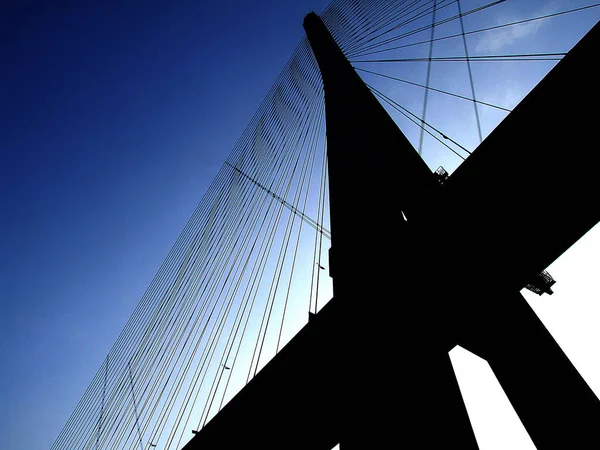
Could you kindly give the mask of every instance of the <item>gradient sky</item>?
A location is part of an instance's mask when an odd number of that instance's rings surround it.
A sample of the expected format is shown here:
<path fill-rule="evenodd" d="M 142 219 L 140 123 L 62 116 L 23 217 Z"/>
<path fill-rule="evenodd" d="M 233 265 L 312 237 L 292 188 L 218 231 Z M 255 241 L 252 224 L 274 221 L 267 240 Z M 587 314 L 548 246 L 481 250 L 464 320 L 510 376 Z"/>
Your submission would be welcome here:
<path fill-rule="evenodd" d="M 51 2 L 43 8 L 34 0 L 0 5 L 0 184 L 0 357 L 4 367 L 0 374 L 0 435 L 7 450 L 49 449 L 204 192 L 304 32 L 301 18 L 311 10 L 321 11 L 329 1 L 153 1 L 100 2 L 68 0 Z M 527 297 L 596 392 L 600 394 L 600 335 L 593 330 L 600 317 L 598 288 L 589 282 L 600 271 L 600 230 L 595 230 L 549 270 L 558 280 L 554 297 Z M 599 18 L 594 11 L 561 23 L 567 49 Z M 481 410 L 482 393 L 493 393 L 492 385 L 470 383 L 463 391 L 468 405 Z M 532 13 L 547 8 L 564 9 L 589 2 L 531 2 L 527 2 Z M 474 361 L 470 372 L 480 374 L 479 380 L 490 380 L 484 365 Z M 457 352 L 452 358 L 468 368 L 469 357 Z M 495 448 L 493 431 L 488 431 L 485 449 Z M 474 423 L 479 438 L 486 426 L 481 418 L 482 424 Z M 541 31 L 530 29 L 525 37 L 532 38 Z M 508 35 L 504 40 L 520 40 L 523 36 Z M 531 448 L 520 434 L 522 448 Z M 508 100 L 517 93 L 502 91 Z M 461 382 L 468 375 L 457 369 Z M 503 44 L 489 39 L 488 46 Z"/>

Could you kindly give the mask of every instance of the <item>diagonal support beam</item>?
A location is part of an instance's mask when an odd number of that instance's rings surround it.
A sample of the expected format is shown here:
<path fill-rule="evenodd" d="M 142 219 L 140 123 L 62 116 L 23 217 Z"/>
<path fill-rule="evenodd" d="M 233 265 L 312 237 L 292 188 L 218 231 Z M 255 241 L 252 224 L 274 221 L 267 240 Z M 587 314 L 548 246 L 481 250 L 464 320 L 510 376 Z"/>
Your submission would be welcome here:
<path fill-rule="evenodd" d="M 443 243 L 449 254 L 465 254 L 461 272 L 511 274 L 503 284 L 518 291 L 534 276 L 546 268 L 597 223 L 600 219 L 598 176 L 596 169 L 600 164 L 600 149 L 597 133 L 600 92 L 598 85 L 599 70 L 594 56 L 600 44 L 600 22 L 584 37 L 499 125 L 452 175 L 442 188 L 430 216 L 419 225 L 427 226 L 438 244 Z M 480 269 L 485 259 L 485 270 Z"/>

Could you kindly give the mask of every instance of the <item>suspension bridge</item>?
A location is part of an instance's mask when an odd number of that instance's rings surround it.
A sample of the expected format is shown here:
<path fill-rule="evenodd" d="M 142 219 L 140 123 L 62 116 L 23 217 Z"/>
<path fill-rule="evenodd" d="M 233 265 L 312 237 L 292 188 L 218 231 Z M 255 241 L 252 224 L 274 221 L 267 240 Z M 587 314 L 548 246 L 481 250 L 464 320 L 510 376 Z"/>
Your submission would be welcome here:
<path fill-rule="evenodd" d="M 456 344 L 487 360 L 537 448 L 594 448 L 599 444 L 595 426 L 600 420 L 600 403 L 519 292 L 525 287 L 539 294 L 550 294 L 554 281 L 545 269 L 600 220 L 595 178 L 587 173 L 598 161 L 594 136 L 595 114 L 576 114 L 598 101 L 593 55 L 600 39 L 597 25 L 570 52 L 470 53 L 467 37 L 588 12 L 599 6 L 592 4 L 471 29 L 468 20 L 503 6 L 503 2 L 337 0 L 320 14 L 310 13 L 303 19 L 306 33 L 228 157 L 51 449 L 175 449 L 260 447 L 328 449 L 398 445 L 415 441 L 422 447 L 478 448 L 448 355 Z M 474 66 L 481 64 L 530 64 L 557 63 L 545 78 L 514 108 L 484 100 L 478 94 Z M 448 77 L 461 67 L 467 88 L 457 90 L 433 84 L 432 72 L 442 64 Z M 451 101 L 455 117 L 436 123 L 432 96 Z M 422 95 L 417 109 L 398 98 L 397 85 L 417 89 Z M 486 137 L 481 119 L 488 109 L 503 119 Z M 454 159 L 444 168 L 429 167 L 423 159 L 442 152 Z M 467 111 L 475 137 L 460 143 Z M 423 81 L 405 76 L 411 63 L 422 66 Z M 393 370 L 376 370 L 385 361 Z"/>

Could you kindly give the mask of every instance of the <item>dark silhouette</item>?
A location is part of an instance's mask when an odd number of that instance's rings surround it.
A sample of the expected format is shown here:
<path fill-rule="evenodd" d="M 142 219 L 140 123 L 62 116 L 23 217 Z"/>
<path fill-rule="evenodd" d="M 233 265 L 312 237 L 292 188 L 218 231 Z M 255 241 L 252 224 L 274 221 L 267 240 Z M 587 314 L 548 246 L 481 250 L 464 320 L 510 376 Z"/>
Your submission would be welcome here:
<path fill-rule="evenodd" d="M 447 352 L 458 344 L 487 360 L 538 449 L 600 448 L 600 403 L 518 291 L 544 274 L 544 269 L 599 221 L 596 179 L 587 168 L 599 166 L 600 156 L 594 134 L 597 123 L 593 109 L 600 103 L 593 55 L 600 44 L 600 25 L 596 25 L 488 137 L 452 175 L 432 173 L 350 65 L 316 13 L 307 15 L 303 24 L 322 73 L 325 93 L 330 189 L 332 247 L 328 267 L 334 283 L 334 297 L 263 370 L 192 439 L 185 449 L 249 448 L 330 450 L 338 442 L 343 449 L 409 447 L 468 449 L 477 446 Z M 378 307 L 363 307 L 370 300 Z"/>

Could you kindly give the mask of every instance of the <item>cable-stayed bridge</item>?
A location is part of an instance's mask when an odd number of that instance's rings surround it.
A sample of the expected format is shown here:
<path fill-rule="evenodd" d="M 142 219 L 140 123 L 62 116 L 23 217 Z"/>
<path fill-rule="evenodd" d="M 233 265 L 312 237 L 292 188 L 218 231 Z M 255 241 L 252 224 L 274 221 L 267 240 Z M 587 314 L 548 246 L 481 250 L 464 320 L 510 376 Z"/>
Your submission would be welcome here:
<path fill-rule="evenodd" d="M 331 448 L 340 441 L 346 447 L 377 443 L 387 445 L 401 434 L 422 436 L 428 430 L 437 430 L 422 446 L 462 441 L 464 447 L 476 447 L 446 353 L 457 343 L 488 360 L 536 445 L 541 448 L 590 442 L 599 403 L 517 292 L 526 285 L 547 292 L 542 270 L 596 223 L 594 179 L 579 174 L 597 158 L 590 132 L 595 117 L 570 114 L 595 101 L 593 66 L 589 57 L 598 39 L 592 31 L 573 52 L 525 52 L 517 54 L 469 54 L 467 36 L 588 11 L 594 6 L 567 9 L 518 21 L 469 29 L 467 19 L 503 6 L 501 1 L 467 6 L 467 2 L 368 2 L 338 1 L 319 15 L 306 16 L 306 34 L 217 176 L 128 323 L 53 448 L 181 448 L 196 433 L 188 448 L 232 448 L 241 445 Z M 528 63 L 563 60 L 517 109 L 479 99 L 473 75 L 477 64 Z M 466 89 L 453 91 L 433 84 L 435 69 L 443 64 L 462 67 Z M 457 159 L 448 178 L 441 169 L 436 176 L 418 157 L 443 151 Z M 409 369 L 374 375 L 373 367 L 405 342 L 403 361 Z M 478 147 L 485 107 L 508 117 Z M 458 102 L 450 107 L 456 116 L 435 124 L 433 94 Z M 398 85 L 408 85 L 423 93 L 418 110 L 396 98 Z M 389 117 L 397 114 L 414 125 L 412 145 Z M 462 144 L 459 135 L 468 109 L 476 143 Z M 422 82 L 404 77 L 402 67 L 417 63 L 424 67 Z M 555 202 L 560 215 L 538 204 L 540 190 Z M 309 324 L 292 337 L 310 316 Z"/>

